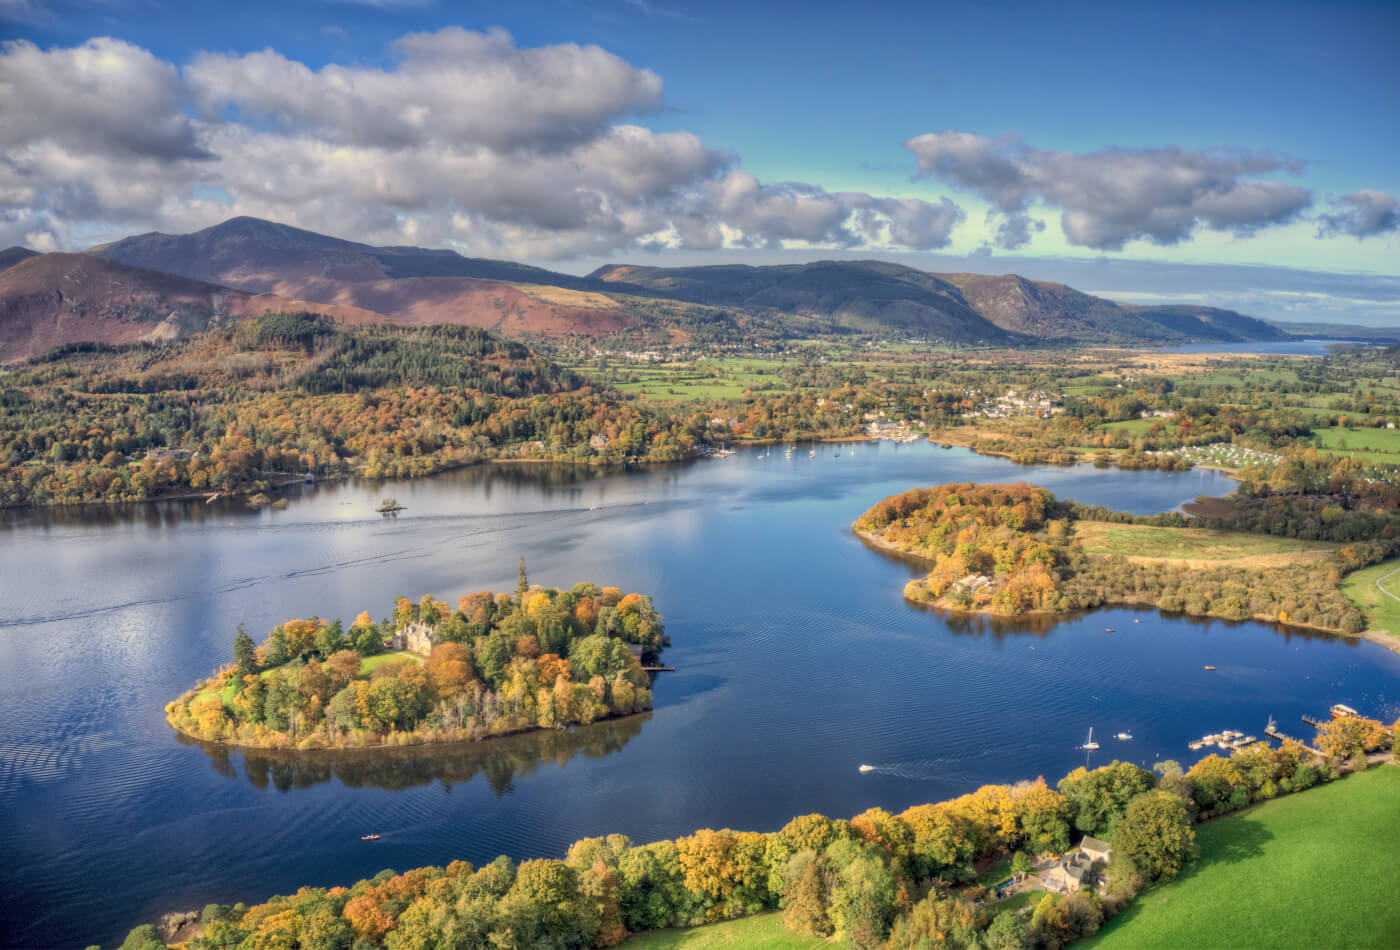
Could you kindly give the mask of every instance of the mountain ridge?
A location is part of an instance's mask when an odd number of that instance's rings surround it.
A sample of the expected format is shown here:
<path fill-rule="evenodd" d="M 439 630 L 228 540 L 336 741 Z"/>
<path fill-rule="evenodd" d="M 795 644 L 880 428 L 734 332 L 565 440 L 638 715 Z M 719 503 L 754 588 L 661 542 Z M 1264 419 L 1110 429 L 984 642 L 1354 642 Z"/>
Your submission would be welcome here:
<path fill-rule="evenodd" d="M 716 333 L 733 333 L 739 321 L 774 338 L 789 338 L 817 331 L 913 336 L 959 343 L 998 345 L 1067 344 L 1146 344 L 1287 339 L 1287 333 L 1265 322 L 1232 311 L 1181 305 L 1120 303 L 1053 282 L 1030 280 L 1018 275 L 938 274 L 887 261 L 820 260 L 792 265 L 721 264 L 682 268 L 610 263 L 580 277 L 510 261 L 466 257 L 453 250 L 367 244 L 251 217 L 238 217 L 187 235 L 151 232 L 90 249 L 88 254 L 247 291 L 372 311 L 387 321 L 409 323 L 436 321 L 482 326 L 510 334 L 553 337 L 625 335 L 679 339 L 698 329 L 710 340 Z M 673 314 L 677 304 L 706 309 L 703 314 Z M 713 331 L 727 320 L 731 329 Z"/>

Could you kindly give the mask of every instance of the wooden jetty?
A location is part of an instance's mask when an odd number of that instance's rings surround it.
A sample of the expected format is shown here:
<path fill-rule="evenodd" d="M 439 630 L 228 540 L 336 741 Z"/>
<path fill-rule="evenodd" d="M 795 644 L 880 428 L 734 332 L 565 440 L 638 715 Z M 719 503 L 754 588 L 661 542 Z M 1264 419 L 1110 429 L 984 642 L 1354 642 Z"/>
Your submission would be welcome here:
<path fill-rule="evenodd" d="M 1319 727 L 1323 725 L 1323 721 L 1303 713 L 1303 715 L 1299 718 L 1304 722 L 1315 727 Z"/>
<path fill-rule="evenodd" d="M 673 666 L 643 666 L 642 669 L 645 672 L 673 672 L 677 669 Z"/>

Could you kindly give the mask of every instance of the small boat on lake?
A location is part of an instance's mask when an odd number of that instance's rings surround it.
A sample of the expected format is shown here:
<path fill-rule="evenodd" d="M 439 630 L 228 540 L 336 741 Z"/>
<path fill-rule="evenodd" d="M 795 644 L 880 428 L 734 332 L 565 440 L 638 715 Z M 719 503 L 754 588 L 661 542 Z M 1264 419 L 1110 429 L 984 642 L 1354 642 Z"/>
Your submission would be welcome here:
<path fill-rule="evenodd" d="M 1094 741 L 1092 727 L 1090 727 L 1087 739 L 1085 743 L 1079 748 L 1086 750 L 1096 750 L 1100 748 L 1100 745 Z"/>
<path fill-rule="evenodd" d="M 1203 670 L 1210 671 L 1216 671 L 1217 667 L 1212 665 L 1205 665 Z"/>
<path fill-rule="evenodd" d="M 362 835 L 361 838 L 362 841 L 372 841 L 379 840 L 382 836 L 378 834 L 370 834 L 368 835 Z"/>
<path fill-rule="evenodd" d="M 865 764 L 861 764 L 857 770 L 864 773 L 874 771 L 876 767 L 872 765 Z"/>
<path fill-rule="evenodd" d="M 1359 717 L 1359 712 L 1351 707 L 1343 704 L 1334 704 L 1329 710 L 1333 719 L 1354 718 Z"/>
<path fill-rule="evenodd" d="M 1133 738 L 1132 734 L 1128 732 L 1121 732 L 1116 734 L 1116 738 L 1122 741 L 1128 741 Z"/>
<path fill-rule="evenodd" d="M 1105 632 L 1111 633 L 1115 632 L 1115 629 L 1111 627 L 1107 627 L 1109 628 L 1105 628 Z"/>

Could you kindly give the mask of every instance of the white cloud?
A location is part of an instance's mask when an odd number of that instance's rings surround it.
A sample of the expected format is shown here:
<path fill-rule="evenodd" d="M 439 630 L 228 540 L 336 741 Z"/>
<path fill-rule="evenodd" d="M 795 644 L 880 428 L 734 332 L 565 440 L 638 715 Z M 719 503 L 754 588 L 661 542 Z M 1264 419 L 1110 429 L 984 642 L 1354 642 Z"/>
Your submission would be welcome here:
<path fill-rule="evenodd" d="M 1167 246 L 1187 240 L 1201 227 L 1247 237 L 1258 229 L 1291 221 L 1312 203 L 1309 189 L 1277 181 L 1253 180 L 1261 174 L 1298 171 L 1298 165 L 1272 156 L 1246 152 L 1184 150 L 1173 146 L 1147 149 L 1112 148 L 1084 154 L 1036 149 L 1013 137 L 993 139 L 956 131 L 924 134 L 904 143 L 915 155 L 921 177 L 935 177 L 971 191 L 989 201 L 1005 216 L 998 243 L 1007 248 L 1023 247 L 1030 238 L 1025 212 L 1036 202 L 1061 209 L 1061 227 L 1069 243 L 1104 250 L 1121 250 L 1128 241 L 1143 239 Z"/>
<path fill-rule="evenodd" d="M 942 248 L 964 213 L 953 203 L 826 190 L 804 183 L 765 184 L 736 167 L 738 158 L 686 132 L 659 133 L 623 120 L 663 106 L 661 79 L 599 48 L 570 44 L 522 49 L 504 31 L 474 32 L 454 28 L 397 40 L 393 68 L 310 67 L 270 50 L 239 56 L 201 54 L 182 72 L 130 43 L 98 38 L 74 49 L 43 50 L 24 42 L 0 49 L 0 107 L 7 117 L 0 135 L 0 227 L 18 236 L 43 230 L 60 243 L 77 234 L 195 230 L 236 214 L 255 215 L 365 241 L 450 245 L 481 255 L 558 259 L 673 243 L 682 248 L 800 244 Z"/>
<path fill-rule="evenodd" d="M 653 71 L 635 68 L 599 47 L 570 44 L 521 49 L 503 29 L 476 32 L 453 27 L 434 33 L 408 34 L 392 44 L 397 66 L 387 70 L 329 65 L 315 71 L 270 49 L 241 56 L 207 53 L 197 56 L 184 73 L 196 100 L 212 113 L 229 112 L 242 119 L 268 119 L 279 127 L 339 144 L 386 146 L 461 145 L 467 143 L 492 149 L 557 148 L 589 141 L 624 115 L 654 111 L 662 102 L 662 81 Z"/>
<path fill-rule="evenodd" d="M 44 51 L 24 39 L 0 44 L 0 149 L 6 150 L 49 142 L 73 153 L 155 157 L 163 159 L 198 159 L 208 157 L 198 141 L 197 126 L 182 113 L 183 90 L 177 69 L 141 48 L 112 38 L 95 38 L 78 47 Z"/>

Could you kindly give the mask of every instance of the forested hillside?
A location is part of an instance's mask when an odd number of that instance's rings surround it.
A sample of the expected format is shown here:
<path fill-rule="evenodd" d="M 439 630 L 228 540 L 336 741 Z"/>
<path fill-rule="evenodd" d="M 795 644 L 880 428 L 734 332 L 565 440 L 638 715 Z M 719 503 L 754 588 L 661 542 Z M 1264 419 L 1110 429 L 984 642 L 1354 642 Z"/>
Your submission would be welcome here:
<path fill-rule="evenodd" d="M 639 457 L 660 461 L 679 459 L 697 443 L 696 419 L 648 414 L 615 394 L 599 390 L 525 346 L 471 327 L 345 327 L 311 314 L 272 314 L 185 343 L 69 346 L 24 365 L 0 379 L 0 505 L 147 499 L 180 490 L 224 491 L 260 488 L 291 475 L 357 473 L 378 477 L 419 475 L 507 454 L 603 462 Z M 595 435 L 607 442 L 602 449 L 589 444 Z"/>

